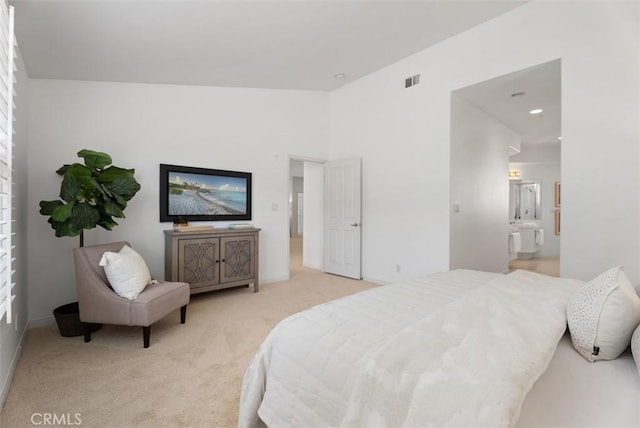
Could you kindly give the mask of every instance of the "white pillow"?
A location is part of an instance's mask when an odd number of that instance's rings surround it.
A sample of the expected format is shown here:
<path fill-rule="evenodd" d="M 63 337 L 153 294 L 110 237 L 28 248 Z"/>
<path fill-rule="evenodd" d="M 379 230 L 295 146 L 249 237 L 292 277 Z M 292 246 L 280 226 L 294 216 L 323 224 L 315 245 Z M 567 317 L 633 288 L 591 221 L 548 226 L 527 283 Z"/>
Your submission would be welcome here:
<path fill-rule="evenodd" d="M 638 372 L 640 375 L 640 326 L 638 326 L 635 331 L 632 337 L 631 344 L 631 346 L 632 354 L 637 366 Z"/>
<path fill-rule="evenodd" d="M 615 359 L 629 346 L 634 329 L 640 324 L 640 298 L 621 267 L 617 267 L 608 270 L 584 285 L 570 300 L 567 309 L 568 324 L 574 348 L 586 359 L 591 362 Z"/>
<path fill-rule="evenodd" d="M 99 265 L 104 267 L 105 273 L 113 289 L 118 295 L 131 300 L 135 299 L 151 281 L 151 276 L 148 268 L 143 258 L 133 249 L 126 245 L 117 253 L 113 252 L 105 252 L 100 260 Z"/>

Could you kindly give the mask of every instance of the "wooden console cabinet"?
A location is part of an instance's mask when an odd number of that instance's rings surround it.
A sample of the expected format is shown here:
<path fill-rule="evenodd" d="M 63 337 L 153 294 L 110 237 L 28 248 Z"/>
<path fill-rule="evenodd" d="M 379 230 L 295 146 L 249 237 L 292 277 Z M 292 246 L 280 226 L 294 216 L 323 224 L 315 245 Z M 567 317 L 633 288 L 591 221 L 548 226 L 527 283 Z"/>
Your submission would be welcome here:
<path fill-rule="evenodd" d="M 253 284 L 253 289 L 255 293 L 259 290 L 258 269 L 259 229 L 213 229 L 209 231 L 188 231 L 180 232 L 172 230 L 165 230 L 165 280 L 172 281 L 186 282 L 190 284 L 191 294 L 244 285 Z"/>

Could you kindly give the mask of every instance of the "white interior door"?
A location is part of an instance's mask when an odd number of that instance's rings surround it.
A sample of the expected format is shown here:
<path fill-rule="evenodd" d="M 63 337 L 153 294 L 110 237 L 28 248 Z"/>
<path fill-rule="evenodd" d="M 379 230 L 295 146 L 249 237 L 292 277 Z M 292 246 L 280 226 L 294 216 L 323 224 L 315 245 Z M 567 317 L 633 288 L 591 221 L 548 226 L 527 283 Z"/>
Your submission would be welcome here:
<path fill-rule="evenodd" d="M 361 280 L 361 158 L 327 162 L 324 169 L 325 181 L 325 219 L 324 272 L 332 273 Z"/>

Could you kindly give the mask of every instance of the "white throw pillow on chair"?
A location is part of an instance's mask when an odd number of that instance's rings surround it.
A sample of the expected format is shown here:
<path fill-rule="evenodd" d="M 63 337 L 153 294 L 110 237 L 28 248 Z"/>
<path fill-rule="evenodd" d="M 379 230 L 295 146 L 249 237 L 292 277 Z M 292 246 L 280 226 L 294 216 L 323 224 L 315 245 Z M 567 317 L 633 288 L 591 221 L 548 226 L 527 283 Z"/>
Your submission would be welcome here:
<path fill-rule="evenodd" d="M 640 375 L 640 324 L 636 329 L 632 337 L 631 346 L 632 354 L 637 366 L 638 372 Z"/>
<path fill-rule="evenodd" d="M 104 267 L 105 273 L 113 290 L 122 297 L 133 300 L 141 293 L 148 284 L 152 282 L 149 270 L 142 256 L 130 247 L 126 245 L 118 252 L 105 252 L 100 260 L 99 265 Z"/>
<path fill-rule="evenodd" d="M 591 362 L 615 359 L 629 346 L 633 332 L 640 322 L 640 298 L 621 267 L 617 267 L 608 270 L 584 285 L 570 300 L 567 309 L 568 324 L 574 348 L 586 359 Z"/>

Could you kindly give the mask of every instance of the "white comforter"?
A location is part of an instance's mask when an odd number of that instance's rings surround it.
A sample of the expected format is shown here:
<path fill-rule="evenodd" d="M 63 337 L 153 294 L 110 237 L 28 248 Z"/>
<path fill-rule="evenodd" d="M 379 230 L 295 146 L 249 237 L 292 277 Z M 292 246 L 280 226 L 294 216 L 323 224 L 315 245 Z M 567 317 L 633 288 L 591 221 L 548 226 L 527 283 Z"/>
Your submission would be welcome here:
<path fill-rule="evenodd" d="M 544 372 L 565 329 L 567 301 L 579 283 L 523 271 L 505 275 L 463 270 L 458 270 L 404 283 L 379 287 L 314 307 L 283 320 L 265 340 L 246 372 L 243 385 L 238 426 L 242 428 L 266 425 L 272 427 L 347 427 L 510 426 L 516 422 L 523 400 L 537 378 Z"/>

